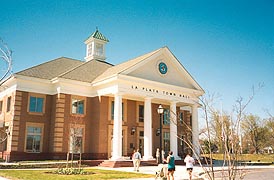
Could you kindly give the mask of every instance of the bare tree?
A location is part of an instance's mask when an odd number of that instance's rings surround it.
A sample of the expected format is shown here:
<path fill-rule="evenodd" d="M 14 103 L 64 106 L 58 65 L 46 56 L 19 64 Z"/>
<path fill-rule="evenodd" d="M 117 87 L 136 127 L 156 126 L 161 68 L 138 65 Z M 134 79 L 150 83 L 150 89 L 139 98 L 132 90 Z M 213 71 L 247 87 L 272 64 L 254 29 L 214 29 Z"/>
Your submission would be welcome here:
<path fill-rule="evenodd" d="M 210 148 L 208 149 L 210 157 L 209 159 L 206 159 L 206 165 L 204 165 L 200 157 L 200 154 L 196 154 L 195 148 L 192 142 L 192 138 L 191 135 L 184 136 L 186 135 L 184 134 L 176 134 L 177 138 L 184 142 L 187 146 L 189 150 L 188 149 L 188 153 L 193 153 L 193 155 L 209 178 L 209 179 L 213 180 L 214 179 L 214 175 L 212 149 Z M 208 126 L 209 128 L 209 122 L 210 114 L 215 111 L 214 110 L 212 105 L 214 98 L 214 96 L 209 96 L 209 98 L 205 98 L 204 95 L 200 100 L 200 102 L 196 102 L 194 103 L 201 103 L 201 108 L 203 109 L 204 115 L 203 115 L 206 121 L 206 127 L 202 133 L 206 135 L 207 137 L 208 146 L 210 147 L 212 146 L 212 142 L 210 132 Z M 188 134 L 192 133 L 192 129 L 191 125 L 181 119 L 180 115 L 177 115 L 176 112 L 171 111 L 169 112 L 173 114 L 176 115 L 177 120 L 173 119 L 170 119 L 171 122 L 178 126 L 182 126 L 184 129 L 184 133 Z M 202 152 L 202 154 L 205 154 L 203 149 L 200 144 L 199 148 Z M 172 117 L 174 116 L 169 116 Z M 181 138 L 184 137 L 186 138 Z"/>
<path fill-rule="evenodd" d="M 182 135 L 178 134 L 177 137 L 184 142 L 192 151 L 198 162 L 203 169 L 209 179 L 214 180 L 216 177 L 216 172 L 214 172 L 213 161 L 213 153 L 212 148 L 214 140 L 218 135 L 223 149 L 223 167 L 221 173 L 223 179 L 235 180 L 237 178 L 243 179 L 245 172 L 242 166 L 239 168 L 240 156 L 238 156 L 242 153 L 241 130 L 241 124 L 244 117 L 245 111 L 247 107 L 254 97 L 255 93 L 255 88 L 252 88 L 252 93 L 246 101 L 241 97 L 237 99 L 233 110 L 229 115 L 225 114 L 221 111 L 217 111 L 214 105 L 214 101 L 216 96 L 212 95 L 207 97 L 203 96 L 199 98 L 199 102 L 194 102 L 200 104 L 203 111 L 203 118 L 205 121 L 206 127 L 203 132 L 207 137 L 207 150 L 209 154 L 208 158 L 209 159 L 205 158 L 205 166 L 202 162 L 199 154 L 195 154 L 194 148 L 191 142 L 191 138 L 189 139 L 182 139 Z M 218 121 L 218 133 L 212 131 L 216 130 L 211 127 L 211 120 L 214 119 Z M 192 128 L 190 126 L 179 119 L 181 117 L 177 116 L 180 122 L 183 122 L 188 131 L 192 132 Z M 172 119 L 170 120 L 178 126 L 178 122 Z M 200 144 L 201 154 L 205 152 Z M 259 83 L 258 90 L 262 87 Z"/>
<path fill-rule="evenodd" d="M 3 83 L 3 81 L 10 73 L 11 75 L 12 67 L 12 52 L 4 41 L 0 38 L 0 63 L 1 67 L 0 72 L 0 87 Z M 2 65 L 3 63 L 3 67 Z"/>
<path fill-rule="evenodd" d="M 269 142 L 268 142 L 270 147 L 271 144 L 273 147 L 274 143 L 274 118 L 272 115 L 271 118 L 270 116 L 266 122 L 266 127 L 268 127 L 268 136 L 269 138 L 268 137 Z"/>
<path fill-rule="evenodd" d="M 68 175 L 73 174 L 85 174 L 85 173 L 81 167 L 82 155 L 82 148 L 83 141 L 82 143 L 83 131 L 84 130 L 81 126 L 83 123 L 82 117 L 79 115 L 76 114 L 74 115 L 68 119 L 70 122 L 70 123 L 66 132 L 67 142 L 68 143 L 67 160 L 66 167 L 64 168 L 59 168 L 55 173 Z M 74 167 L 74 161 L 77 160 L 78 160 L 78 167 Z M 76 159 L 75 156 L 76 154 L 79 155 L 79 159 Z"/>
<path fill-rule="evenodd" d="M 263 125 L 261 119 L 257 116 L 250 114 L 251 115 L 246 115 L 244 121 L 243 119 L 242 128 L 246 135 L 245 137 L 249 139 L 251 143 L 251 144 L 254 148 L 256 154 L 258 154 L 260 149 L 262 149 L 266 140 L 266 137 L 265 137 L 267 134 L 266 130 Z"/>
<path fill-rule="evenodd" d="M 231 121 L 231 116 L 223 112 L 216 111 L 215 113 L 214 111 L 210 120 L 210 129 L 213 129 L 210 132 L 212 136 L 213 143 L 217 146 L 215 151 L 216 153 L 216 149 L 218 153 L 224 153 L 225 150 L 224 143 L 223 143 L 225 139 L 225 134 L 230 133 Z"/>
<path fill-rule="evenodd" d="M 8 75 L 11 74 L 12 70 L 12 52 L 9 48 L 7 44 L 0 38 L 0 91 L 3 87 L 3 84 Z M 2 129 L 1 127 L 0 130 L 0 144 L 1 144 L 7 141 L 8 138 L 11 130 L 11 125 L 7 127 L 3 125 Z M 9 161 L 9 159 L 10 158 L 6 157 L 6 161 Z M 0 104 L 1 108 L 3 104 Z M 1 112 L 1 109 L 0 110 Z"/>
<path fill-rule="evenodd" d="M 76 114 L 74 115 L 68 119 L 70 122 L 65 135 L 68 145 L 67 156 L 67 160 L 66 167 L 64 168 L 58 168 L 58 169 L 53 172 L 57 174 L 67 175 L 86 174 L 88 173 L 82 169 L 84 168 L 81 168 L 82 154 L 82 144 L 83 128 L 81 128 L 82 118 L 78 115 Z M 78 160 L 78 167 L 74 167 L 74 160 Z M 79 159 L 73 159 L 75 154 L 79 154 Z"/>

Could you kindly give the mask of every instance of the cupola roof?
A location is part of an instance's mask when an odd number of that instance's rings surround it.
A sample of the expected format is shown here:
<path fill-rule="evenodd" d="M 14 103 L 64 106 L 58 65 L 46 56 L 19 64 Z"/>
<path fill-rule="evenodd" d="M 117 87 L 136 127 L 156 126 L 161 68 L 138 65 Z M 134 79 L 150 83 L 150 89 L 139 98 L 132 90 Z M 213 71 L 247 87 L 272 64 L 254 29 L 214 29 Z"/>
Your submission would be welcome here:
<path fill-rule="evenodd" d="M 98 27 L 95 32 L 86 39 L 93 38 L 101 40 L 108 42 L 110 41 L 100 32 L 99 33 Z"/>

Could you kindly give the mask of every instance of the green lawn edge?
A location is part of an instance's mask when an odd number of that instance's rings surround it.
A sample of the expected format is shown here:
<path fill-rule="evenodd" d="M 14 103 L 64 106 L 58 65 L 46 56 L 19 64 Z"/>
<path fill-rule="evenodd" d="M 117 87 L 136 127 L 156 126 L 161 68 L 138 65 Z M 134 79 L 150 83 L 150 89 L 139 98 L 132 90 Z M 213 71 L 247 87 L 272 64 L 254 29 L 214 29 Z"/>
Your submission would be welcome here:
<path fill-rule="evenodd" d="M 10 179 L 15 180 L 39 180 L 43 179 L 52 180 L 72 180 L 70 179 L 79 180 L 84 180 L 115 179 L 126 179 L 147 178 L 151 178 L 155 176 L 150 174 L 127 172 L 126 172 L 114 170 L 104 170 L 92 168 L 88 169 L 84 169 L 89 173 L 86 175 L 63 175 L 55 174 L 51 173 L 56 169 L 30 170 L 31 169 L 24 170 L 20 169 L 4 170 L 0 170 L 0 176 Z"/>

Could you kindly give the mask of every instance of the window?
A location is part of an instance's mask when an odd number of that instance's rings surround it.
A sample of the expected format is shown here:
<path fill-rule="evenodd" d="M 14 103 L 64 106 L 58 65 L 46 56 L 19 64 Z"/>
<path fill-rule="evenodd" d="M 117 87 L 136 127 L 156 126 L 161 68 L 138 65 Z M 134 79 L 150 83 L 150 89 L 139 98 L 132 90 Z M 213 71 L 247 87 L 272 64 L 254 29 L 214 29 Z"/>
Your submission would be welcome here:
<path fill-rule="evenodd" d="M 95 55 L 99 56 L 103 56 L 103 45 L 101 44 L 96 44 L 95 53 Z"/>
<path fill-rule="evenodd" d="M 144 145 L 144 131 L 139 131 L 139 152 L 142 154 L 144 154 L 144 147 L 143 149 Z"/>
<path fill-rule="evenodd" d="M 144 106 L 143 105 L 139 105 L 139 122 L 144 122 Z"/>
<path fill-rule="evenodd" d="M 114 120 L 114 101 L 112 101 L 111 104 L 111 119 Z M 122 121 L 124 118 L 124 103 L 122 103 Z"/>
<path fill-rule="evenodd" d="M 139 134 L 140 137 L 144 137 L 144 131 L 140 131 Z"/>
<path fill-rule="evenodd" d="M 84 114 L 84 100 L 74 99 L 72 99 L 72 113 L 75 114 Z"/>
<path fill-rule="evenodd" d="M 111 119 L 114 120 L 114 101 L 112 101 L 111 104 Z"/>
<path fill-rule="evenodd" d="M 29 152 L 40 152 L 41 150 L 41 143 L 42 131 L 42 127 L 28 126 L 27 127 L 27 134 L 26 147 L 26 151 Z"/>
<path fill-rule="evenodd" d="M 179 120 L 180 124 L 183 124 L 184 120 L 184 113 L 182 112 L 180 112 L 179 116 Z"/>
<path fill-rule="evenodd" d="M 30 96 L 29 105 L 29 112 L 31 112 L 42 113 L 43 112 L 44 98 L 40 97 Z"/>
<path fill-rule="evenodd" d="M 9 112 L 11 108 L 11 97 L 8 97 L 7 102 L 7 112 Z"/>
<path fill-rule="evenodd" d="M 0 115 L 2 113 L 3 101 L 0 101 Z"/>
<path fill-rule="evenodd" d="M 170 133 L 169 132 L 164 132 L 163 134 L 164 146 L 164 150 L 167 154 L 169 152 L 170 148 Z"/>
<path fill-rule="evenodd" d="M 89 44 L 88 47 L 88 52 L 87 56 L 91 56 L 92 52 L 92 44 Z"/>
<path fill-rule="evenodd" d="M 83 128 L 71 128 L 70 131 L 70 153 L 82 153 L 83 135 Z"/>
<path fill-rule="evenodd" d="M 165 125 L 169 125 L 170 123 L 170 113 L 168 109 L 164 109 L 163 116 L 163 124 Z"/>
<path fill-rule="evenodd" d="M 181 145 L 180 143 L 181 147 L 181 153 L 182 151 L 184 155 L 185 152 L 185 147 L 187 147 L 187 143 L 186 145 L 184 136 L 181 136 Z"/>

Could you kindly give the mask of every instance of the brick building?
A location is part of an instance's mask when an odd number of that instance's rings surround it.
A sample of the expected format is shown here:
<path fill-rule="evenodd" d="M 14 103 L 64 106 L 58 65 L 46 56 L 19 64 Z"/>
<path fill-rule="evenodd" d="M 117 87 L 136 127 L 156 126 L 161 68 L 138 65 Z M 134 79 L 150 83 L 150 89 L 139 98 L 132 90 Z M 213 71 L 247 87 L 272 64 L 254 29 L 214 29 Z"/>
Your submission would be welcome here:
<path fill-rule="evenodd" d="M 21 71 L 14 74 L 4 81 L 0 89 L 0 121 L 1 137 L 8 137 L 0 146 L 0 155 L 3 159 L 14 160 L 51 159 L 65 159 L 67 152 L 82 153 L 84 159 L 106 159 L 119 160 L 130 155 L 134 149 L 139 148 L 145 160 L 153 159 L 156 149 L 160 147 L 160 135 L 162 139 L 162 146 L 165 151 L 173 150 L 175 156 L 178 160 L 186 153 L 187 147 L 181 138 L 192 141 L 194 145 L 198 143 L 198 97 L 204 94 L 203 90 L 166 46 L 138 57 L 117 65 L 113 65 L 106 61 L 105 46 L 109 40 L 97 30 L 85 41 L 86 47 L 86 56 L 84 61 L 61 57 Z M 165 110 L 161 117 L 157 112 L 160 103 Z M 159 134 L 160 122 L 162 122 L 162 133 Z M 193 131 L 188 131 L 187 125 L 191 127 Z M 200 150 L 195 147 L 196 152 Z"/>

